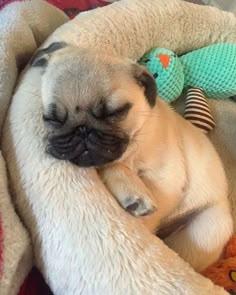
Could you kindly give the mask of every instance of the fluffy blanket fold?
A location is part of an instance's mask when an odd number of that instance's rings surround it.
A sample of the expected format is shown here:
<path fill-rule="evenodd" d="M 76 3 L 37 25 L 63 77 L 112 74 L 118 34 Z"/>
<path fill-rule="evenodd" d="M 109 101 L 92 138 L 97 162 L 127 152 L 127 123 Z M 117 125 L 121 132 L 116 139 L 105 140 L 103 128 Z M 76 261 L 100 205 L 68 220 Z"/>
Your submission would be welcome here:
<path fill-rule="evenodd" d="M 0 22 L 1 26 L 0 35 L 1 42 L 0 47 L 0 53 L 1 57 L 0 64 L 0 134 L 1 132 L 3 123 L 12 94 L 13 93 L 19 70 L 24 66 L 38 46 L 59 26 L 66 22 L 68 18 L 63 12 L 43 1 L 35 1 L 14 2 L 0 11 Z M 15 295 L 19 290 L 21 285 L 32 266 L 32 250 L 29 236 L 19 219 L 12 204 L 8 189 L 8 183 L 6 175 L 5 163 L 1 153 L 0 156 L 0 295 Z"/>

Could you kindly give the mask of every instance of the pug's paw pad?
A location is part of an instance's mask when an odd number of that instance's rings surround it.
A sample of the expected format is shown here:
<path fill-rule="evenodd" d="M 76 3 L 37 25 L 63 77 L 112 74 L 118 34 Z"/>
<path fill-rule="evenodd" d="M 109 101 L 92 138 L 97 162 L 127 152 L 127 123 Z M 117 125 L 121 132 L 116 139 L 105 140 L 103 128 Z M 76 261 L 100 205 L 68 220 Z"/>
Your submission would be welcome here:
<path fill-rule="evenodd" d="M 148 200 L 144 197 L 130 196 L 132 197 L 128 197 L 124 200 L 124 204 L 123 205 L 126 211 L 127 211 L 134 216 L 144 216 L 149 215 L 153 213 L 157 210 L 155 206 Z"/>

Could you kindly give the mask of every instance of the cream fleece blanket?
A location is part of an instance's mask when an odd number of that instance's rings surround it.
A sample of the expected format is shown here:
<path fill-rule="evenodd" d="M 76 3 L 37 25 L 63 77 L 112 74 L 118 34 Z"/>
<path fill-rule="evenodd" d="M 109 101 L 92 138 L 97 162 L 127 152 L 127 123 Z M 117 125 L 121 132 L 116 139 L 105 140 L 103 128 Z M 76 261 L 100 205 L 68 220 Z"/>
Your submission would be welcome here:
<path fill-rule="evenodd" d="M 142 226 L 136 229 L 132 219 L 118 210 L 112 198 L 101 184 L 93 171 L 78 171 L 72 166 L 49 160 L 42 151 L 43 146 L 40 140 L 44 133 L 41 123 L 40 76 L 30 69 L 21 82 L 14 98 L 4 130 L 2 146 L 11 177 L 10 183 L 20 214 L 31 234 L 38 265 L 56 294 L 157 294 L 226 294 L 223 290 L 216 288 L 207 280 L 196 274 L 158 240 L 150 235 Z M 85 13 L 57 30 L 46 43 L 62 40 L 85 47 L 97 45 L 98 49 L 102 46 L 113 53 L 139 58 L 150 48 L 154 46 L 167 47 L 181 53 L 219 41 L 236 41 L 236 20 L 233 15 L 221 12 L 216 9 L 192 5 L 178 0 L 149 0 L 148 2 L 140 0 L 124 0 L 108 7 Z M 88 194 L 94 204 L 100 204 L 103 197 L 114 209 L 114 217 L 106 216 L 106 222 L 114 227 L 110 233 L 112 237 L 127 236 L 126 247 L 141 248 L 142 259 L 137 257 L 131 261 L 132 270 L 126 264 L 121 267 L 124 273 L 119 273 L 120 266 L 115 264 L 111 245 L 107 249 L 102 242 L 94 244 L 95 233 L 99 235 L 101 226 L 94 227 L 95 232 L 84 224 L 81 229 L 81 222 L 86 220 L 86 216 L 76 215 L 74 209 L 81 213 L 82 199 Z M 235 104 L 230 102 L 214 102 L 213 106 L 218 125 L 212 137 L 225 163 L 231 186 L 231 198 L 235 210 L 235 171 L 236 153 L 234 147 L 236 136 L 235 132 L 236 110 Z M 31 34 L 27 33 L 30 40 L 23 44 L 23 50 L 13 54 L 11 58 L 2 61 L 1 68 L 6 74 L 2 75 L 0 85 L 8 85 L 0 88 L 3 108 L 2 121 L 15 82 L 16 70 L 15 57 L 28 57 L 36 47 Z M 42 24 L 35 26 L 35 35 L 40 35 L 38 44 L 56 27 L 66 21 L 65 17 L 58 12 L 48 13 L 48 9 L 41 15 L 51 28 L 39 33 Z M 102 245 L 107 256 L 100 269 L 104 275 L 100 276 L 94 263 Z M 8 286 L 1 280 L 1 294 L 15 294 Z M 8 46 L 11 53 L 12 48 L 18 48 L 14 42 L 21 36 L 18 34 Z M 114 220 L 122 220 L 122 228 L 113 224 Z M 140 271 L 148 276 L 142 278 L 138 265 L 146 267 Z M 121 284 L 134 288 L 124 293 L 125 288 Z M 62 198 L 64 208 L 55 200 Z M 25 233 L 24 243 L 29 246 L 29 241 Z M 91 248 L 95 252 L 90 262 Z M 12 77 L 12 83 L 7 84 L 8 77 Z M 72 180 L 80 184 L 73 187 Z M 91 206 L 91 213 L 98 214 Z M 82 279 L 89 279 L 88 286 Z M 3 196 L 10 198 L 6 190 Z M 1 179 L 6 183 L 5 173 Z M 79 234 L 86 235 L 83 241 Z M 4 49 L 1 54 L 6 55 Z M 92 230 L 93 236 L 88 234 Z"/>
<path fill-rule="evenodd" d="M 16 81 L 19 69 L 21 69 L 29 59 L 38 46 L 44 41 L 46 37 L 50 34 L 59 26 L 69 20 L 61 11 L 43 1 L 34 0 L 25 2 L 15 2 L 0 11 L 0 87 L 0 134 L 1 132 L 3 123 Z M 0 295 L 14 295 L 18 293 L 20 287 L 32 266 L 32 250 L 29 236 L 14 210 L 8 190 L 8 184 L 4 160 L 0 151 Z"/>

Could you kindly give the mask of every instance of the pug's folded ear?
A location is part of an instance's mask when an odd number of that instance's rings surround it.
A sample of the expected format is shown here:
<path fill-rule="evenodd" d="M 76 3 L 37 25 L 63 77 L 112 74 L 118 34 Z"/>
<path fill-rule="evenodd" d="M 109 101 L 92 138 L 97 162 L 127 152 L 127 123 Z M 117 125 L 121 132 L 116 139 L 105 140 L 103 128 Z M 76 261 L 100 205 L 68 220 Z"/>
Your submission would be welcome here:
<path fill-rule="evenodd" d="M 137 64 L 135 64 L 134 67 L 134 77 L 138 84 L 142 87 L 143 87 L 145 96 L 147 100 L 147 101 L 151 107 L 154 107 L 156 103 L 157 95 L 157 88 L 155 80 L 150 72 L 144 67 Z"/>
<path fill-rule="evenodd" d="M 30 65 L 33 67 L 43 67 L 47 66 L 49 60 L 53 52 L 54 52 L 67 46 L 68 45 L 64 42 L 56 42 L 54 43 L 53 43 L 48 47 L 37 51 L 35 55 L 32 58 L 30 62 Z"/>

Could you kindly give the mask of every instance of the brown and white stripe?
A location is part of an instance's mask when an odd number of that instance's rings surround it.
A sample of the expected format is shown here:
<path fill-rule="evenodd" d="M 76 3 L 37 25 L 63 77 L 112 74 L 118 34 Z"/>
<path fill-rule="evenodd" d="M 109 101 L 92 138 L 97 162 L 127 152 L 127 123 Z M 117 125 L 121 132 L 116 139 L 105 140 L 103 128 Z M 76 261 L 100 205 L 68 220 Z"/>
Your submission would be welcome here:
<path fill-rule="evenodd" d="M 184 117 L 194 125 L 199 128 L 205 133 L 207 133 L 215 128 L 215 122 L 212 115 L 206 98 L 202 89 L 198 88 L 190 88 L 187 90 L 186 103 Z"/>

